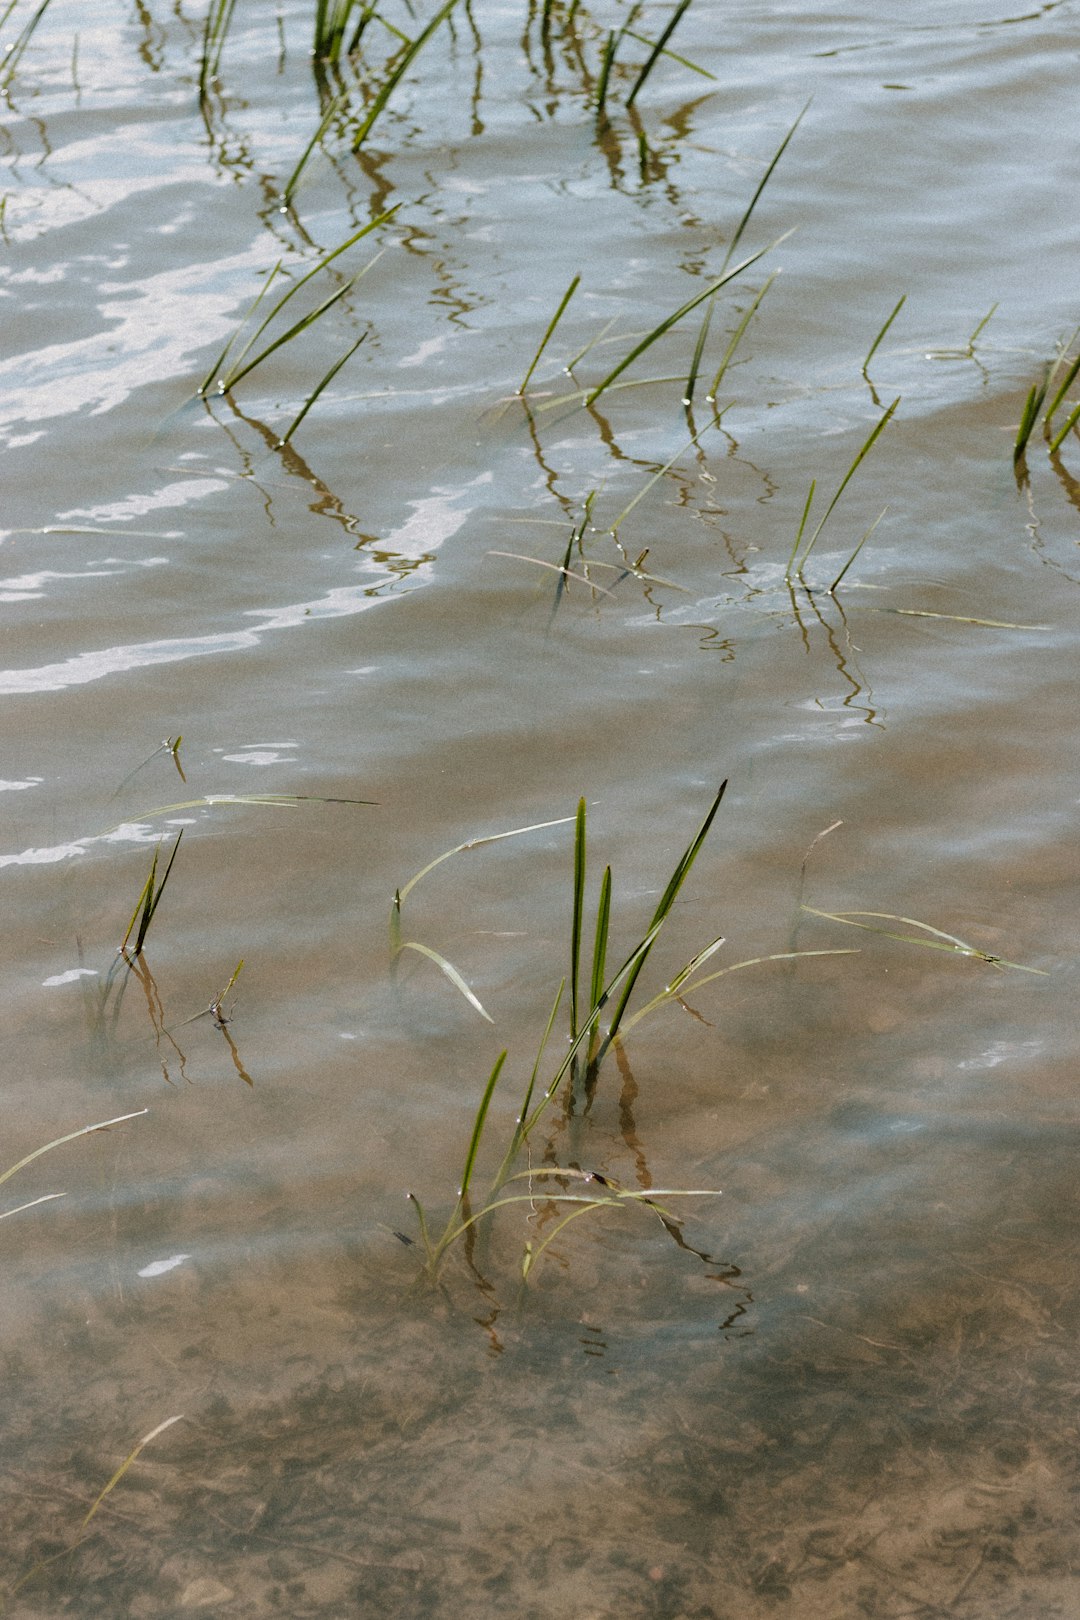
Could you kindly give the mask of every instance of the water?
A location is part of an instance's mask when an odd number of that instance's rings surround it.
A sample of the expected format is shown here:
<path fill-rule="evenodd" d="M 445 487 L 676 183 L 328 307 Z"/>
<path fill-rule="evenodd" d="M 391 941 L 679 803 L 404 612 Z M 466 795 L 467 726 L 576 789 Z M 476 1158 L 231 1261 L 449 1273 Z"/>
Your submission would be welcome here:
<path fill-rule="evenodd" d="M 3 539 L 5 1166 L 80 1125 L 146 1109 L 115 1129 L 56 1148 L 5 1185 L 6 1207 L 64 1193 L 5 1222 L 3 1567 L 11 1614 L 459 1615 L 716 1617 L 1076 1614 L 1075 956 L 1076 439 L 1051 464 L 1037 432 L 1019 484 L 1010 457 L 1025 393 L 1076 321 L 1073 137 L 1059 116 L 1075 81 L 1075 5 L 1001 17 L 964 0 L 915 21 L 905 9 L 689 8 L 670 45 L 713 76 L 663 59 L 626 115 L 640 43 L 621 44 L 605 129 L 588 104 L 611 11 L 551 17 L 479 3 L 429 43 L 356 157 L 342 125 L 306 167 L 289 217 L 279 193 L 320 118 L 306 3 L 238 7 L 204 116 L 197 97 L 203 14 L 178 3 L 47 10 L 8 85 L 0 413 L 8 470 Z M 533 1149 L 632 1186 L 723 1189 L 682 1206 L 684 1247 L 645 1209 L 590 1214 L 556 1237 L 521 1292 L 521 1252 L 552 1233 L 551 1209 L 508 1209 L 427 1288 L 408 1191 L 447 1218 L 483 1083 L 501 1046 L 511 1051 L 480 1165 L 492 1174 L 568 957 L 572 831 L 566 824 L 468 851 L 432 871 L 404 902 L 405 934 L 449 958 L 495 1021 L 487 1025 L 429 959 L 387 960 L 389 897 L 430 859 L 465 840 L 590 810 L 590 895 L 607 860 L 615 870 L 613 962 L 641 936 L 668 876 L 723 777 L 732 785 L 648 970 L 648 995 L 720 931 L 729 942 L 705 970 L 796 949 L 860 951 L 751 966 L 646 1019 L 603 1069 L 587 1121 L 548 1114 Z M 793 234 L 720 295 L 701 372 L 708 381 L 741 314 L 778 269 L 720 390 L 717 429 L 701 383 L 688 418 L 679 380 L 609 392 L 585 413 L 561 367 L 614 323 L 576 369 L 585 388 L 712 279 L 767 163 L 811 95 L 738 252 Z M 277 259 L 294 279 L 377 213 L 400 211 L 323 275 L 324 294 L 381 252 L 353 293 L 221 399 L 191 397 Z M 899 942 L 799 912 L 798 905 L 913 917 L 1044 977 Z M 137 978 L 108 978 L 155 846 L 185 833 Z M 783 573 L 812 477 L 820 513 L 892 399 L 902 404 L 841 499 L 794 593 Z M 686 377 L 699 325 L 691 314 L 624 377 Z M 512 395 L 574 274 L 582 280 L 521 404 Z M 321 377 L 366 332 L 286 448 L 277 442 Z M 181 1413 L 136 1459 L 80 1533 L 85 1514 L 142 1437 Z M 833 599 L 823 592 L 884 506 L 889 509 Z M 201 1013 L 244 959 L 221 1029 Z M 557 568 L 595 490 L 584 537 L 560 592 Z M 863 378 L 862 359 L 901 294 L 908 297 Z M 606 528 L 672 456 L 674 461 L 611 537 Z M 668 13 L 645 11 L 633 27 L 654 39 Z M 364 35 L 373 74 L 391 36 Z"/>

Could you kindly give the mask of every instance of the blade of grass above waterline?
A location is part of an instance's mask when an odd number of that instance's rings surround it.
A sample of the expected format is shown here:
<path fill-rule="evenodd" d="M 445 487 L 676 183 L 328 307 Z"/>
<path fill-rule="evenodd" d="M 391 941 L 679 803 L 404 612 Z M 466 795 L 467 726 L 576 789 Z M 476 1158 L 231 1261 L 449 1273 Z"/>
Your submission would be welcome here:
<path fill-rule="evenodd" d="M 382 250 L 371 261 L 307 315 L 301 318 L 269 344 L 246 364 L 232 369 L 222 381 L 223 391 L 227 392 L 271 355 L 309 327 L 353 289 L 361 277 L 367 273 L 382 255 Z"/>
<path fill-rule="evenodd" d="M 862 365 L 862 372 L 865 377 L 870 362 L 885 336 L 902 309 L 906 301 L 907 294 L 903 294 L 899 300 L 877 334 L 867 353 Z"/>
<path fill-rule="evenodd" d="M 1048 365 L 1041 384 L 1033 384 L 1028 393 L 1022 413 L 1014 446 L 1013 459 L 1014 465 L 1018 464 L 1024 456 L 1030 436 L 1036 423 L 1039 411 L 1045 398 L 1049 386 L 1050 370 Z"/>
<path fill-rule="evenodd" d="M 872 523 L 854 549 L 841 570 L 832 583 L 828 588 L 828 594 L 834 594 L 837 587 L 841 582 L 861 551 L 876 529 L 888 511 L 887 506 Z"/>
<path fill-rule="evenodd" d="M 616 535 L 619 527 L 633 509 L 648 493 L 659 479 L 663 477 L 688 450 L 697 444 L 702 434 L 720 424 L 724 412 L 716 415 L 688 440 L 645 484 L 609 527 L 607 532 Z"/>
<path fill-rule="evenodd" d="M 160 885 L 155 883 L 160 852 L 160 846 L 155 850 L 150 871 L 140 895 L 120 948 L 120 954 L 126 957 L 128 942 L 138 920 L 138 929 L 134 947 L 130 955 L 135 958 L 141 954 L 149 928 L 172 870 L 183 834 L 182 828 L 177 837 Z"/>
<path fill-rule="evenodd" d="M 578 1031 L 578 1012 L 580 977 L 580 965 L 586 872 L 586 802 L 583 796 L 579 801 L 575 821 L 573 898 L 571 940 L 570 1009 L 570 1040 L 576 1039 Z"/>
<path fill-rule="evenodd" d="M 407 47 L 377 93 L 353 141 L 353 151 L 359 149 L 397 86 L 422 48 L 443 23 L 448 19 L 459 0 L 445 0 L 444 4 L 416 38 Z"/>
<path fill-rule="evenodd" d="M 3 65 L 0 69 L 0 89 L 6 89 L 10 83 L 18 63 L 51 0 L 41 0 L 39 6 L 5 54 Z M 4 19 L 5 23 L 12 7 L 10 8 Z"/>
<path fill-rule="evenodd" d="M 661 51 L 662 55 L 696 73 L 714 82 L 719 82 L 718 76 L 686 57 L 665 48 Z M 620 33 L 651 49 L 655 45 L 655 41 L 635 32 L 629 27 L 624 25 Z"/>
<path fill-rule="evenodd" d="M 680 0 L 675 10 L 652 49 L 635 82 L 626 100 L 627 109 L 631 108 L 668 41 L 678 25 L 692 0 Z"/>
<path fill-rule="evenodd" d="M 523 395 L 539 361 L 563 314 L 577 289 L 581 279 L 580 273 L 574 275 L 546 330 L 530 365 L 517 391 L 518 395 Z"/>
<path fill-rule="evenodd" d="M 803 905 L 800 909 L 812 915 L 869 931 L 893 939 L 980 960 L 999 969 L 1007 968 L 1040 976 L 1048 976 L 1047 971 L 1011 962 L 973 946 L 959 938 L 915 919 L 900 915 L 873 911 L 856 911 L 833 913 Z M 856 920 L 865 917 L 894 922 L 919 929 L 930 938 L 917 935 L 899 934 Z"/>
<path fill-rule="evenodd" d="M 226 36 L 231 22 L 236 0 L 211 0 L 205 21 L 199 83 L 200 100 L 205 100 L 210 83 L 217 77 Z"/>
<path fill-rule="evenodd" d="M 692 404 L 703 353 L 715 307 L 715 298 L 707 302 L 704 316 L 695 346 L 682 403 L 688 407 Z"/>
<path fill-rule="evenodd" d="M 1050 455 L 1056 455 L 1065 439 L 1080 421 L 1080 403 L 1078 403 L 1066 420 L 1063 426 L 1051 442 L 1049 449 Z"/>
<path fill-rule="evenodd" d="M 767 279 L 738 324 L 726 349 L 707 396 L 710 402 L 714 403 L 722 380 L 747 329 L 749 324 L 775 280 L 778 272 L 774 272 Z"/>
<path fill-rule="evenodd" d="M 721 785 L 703 821 L 676 866 L 654 914 L 650 929 L 653 940 L 665 921 L 684 882 L 690 871 L 707 836 L 728 786 L 726 779 Z M 638 977 L 651 948 L 651 944 L 643 951 L 625 981 L 615 1014 L 598 1056 L 598 1063 L 617 1034 Z"/>
<path fill-rule="evenodd" d="M 285 208 L 291 207 L 293 196 L 300 177 L 315 148 L 319 143 L 335 117 L 347 103 L 348 97 L 347 92 L 342 92 L 330 101 L 324 114 L 285 185 L 281 195 L 282 203 Z"/>
<path fill-rule="evenodd" d="M 792 573 L 813 502 L 816 488 L 816 479 L 812 479 L 793 546 L 785 572 L 785 581 L 790 588 L 792 582 Z"/>
<path fill-rule="evenodd" d="M 334 363 L 313 391 L 279 442 L 278 449 L 287 444 L 321 394 L 369 335 L 365 333 Z"/>
<path fill-rule="evenodd" d="M 381 213 L 347 238 L 327 254 L 322 256 L 300 279 L 290 286 L 249 338 L 225 381 L 221 385 L 223 389 L 236 379 L 236 369 L 268 327 L 289 301 L 303 286 L 355 243 L 390 219 L 403 204 L 399 203 Z M 218 367 L 223 363 L 236 337 L 257 306 L 281 264 L 279 260 L 266 284 L 219 359 Z M 203 395 L 214 379 L 213 372 L 197 391 Z"/>
<path fill-rule="evenodd" d="M 686 315 L 791 235 L 790 230 L 764 248 L 759 250 L 725 273 L 663 320 L 633 348 L 627 356 L 596 386 L 586 396 L 585 405 L 590 408 L 596 400 L 634 361 Z"/>
<path fill-rule="evenodd" d="M 460 972 L 442 955 L 430 947 L 415 941 L 404 941 L 398 948 L 398 952 L 411 949 L 432 961 L 443 973 L 450 982 L 487 1022 L 494 1024 L 494 1020 L 470 988 Z"/>
<path fill-rule="evenodd" d="M 261 302 L 280 270 L 283 262 L 280 258 L 270 272 L 264 284 L 256 296 L 247 312 L 232 334 L 197 391 L 200 396 L 204 395 L 218 376 L 232 347 L 243 328 L 254 315 Z"/>
<path fill-rule="evenodd" d="M 900 402 L 900 396 L 896 397 L 874 427 L 856 456 L 840 484 L 829 506 L 807 544 L 798 563 L 797 572 L 799 579 L 804 583 L 803 572 L 804 566 L 828 520 L 843 494 L 849 482 L 894 414 Z"/>
<path fill-rule="evenodd" d="M 603 117 L 610 76 L 619 37 L 613 28 L 609 33 L 605 46 L 595 94 L 595 110 L 598 118 Z"/>
<path fill-rule="evenodd" d="M 809 109 L 813 98 L 809 98 L 785 136 L 769 164 L 742 217 L 728 247 L 722 267 L 725 268 L 734 254 L 764 190 L 799 125 Z"/>

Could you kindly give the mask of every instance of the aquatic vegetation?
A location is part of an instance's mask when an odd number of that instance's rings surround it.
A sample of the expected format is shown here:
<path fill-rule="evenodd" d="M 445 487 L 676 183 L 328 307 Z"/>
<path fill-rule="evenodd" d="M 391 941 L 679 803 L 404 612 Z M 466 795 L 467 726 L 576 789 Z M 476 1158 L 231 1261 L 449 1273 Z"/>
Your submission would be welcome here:
<path fill-rule="evenodd" d="M 582 798 L 575 816 L 569 960 L 568 972 L 559 983 L 528 1080 L 498 1167 L 478 1208 L 472 1209 L 470 1190 L 494 1095 L 507 1063 L 508 1049 L 501 1050 L 487 1079 L 472 1125 L 456 1202 L 442 1232 L 434 1236 L 423 1205 L 413 1192 L 408 1195 L 415 1209 L 427 1275 L 436 1277 L 448 1250 L 499 1209 L 516 1204 L 535 1204 L 538 1180 L 543 1180 L 545 1200 L 574 1206 L 542 1244 L 525 1243 L 522 1262 L 523 1279 L 552 1240 L 570 1220 L 597 1210 L 645 1205 L 657 1212 L 665 1224 L 679 1222 L 658 1200 L 686 1196 L 716 1196 L 713 1189 L 627 1190 L 609 1177 L 575 1167 L 514 1168 L 522 1149 L 563 1088 L 566 1117 L 589 1112 L 603 1061 L 611 1048 L 645 1017 L 728 974 L 767 962 L 852 953 L 846 950 L 791 951 L 750 959 L 704 975 L 701 971 L 725 943 L 722 935 L 707 942 L 643 1007 L 627 1015 L 641 973 L 706 840 L 727 788 L 724 782 L 672 872 L 647 927 L 615 973 L 609 976 L 608 961 L 612 912 L 612 871 L 605 866 L 597 894 L 591 949 L 587 949 L 587 811 Z M 391 950 L 394 957 L 407 947 L 400 942 L 401 903 L 406 893 L 438 864 L 467 849 L 559 824 L 555 821 L 470 841 L 440 855 L 396 894 L 391 913 Z M 540 1081 L 545 1055 L 569 984 L 568 1047 L 546 1082 Z M 597 1184 L 600 1192 L 566 1191 L 567 1185 Z M 526 1181 L 529 1191 L 506 1193 L 504 1187 Z M 458 987 L 475 1006 L 476 999 L 462 981 Z M 556 1192 L 546 1183 L 563 1183 Z M 444 973 L 451 965 L 440 960 Z"/>
<path fill-rule="evenodd" d="M 272 354 L 308 329 L 347 294 L 377 261 L 378 255 L 327 296 L 317 307 L 294 322 L 250 359 L 249 355 L 261 337 L 299 291 L 358 241 L 392 218 L 402 204 L 397 204 L 378 215 L 324 255 L 279 298 L 270 311 L 256 327 L 226 369 L 226 363 L 241 333 L 252 318 L 277 275 L 281 260 L 272 268 L 249 311 L 219 355 L 196 392 L 202 397 L 215 384 L 219 393 L 226 393 Z M 328 374 L 308 402 L 308 406 L 331 378 Z"/>
<path fill-rule="evenodd" d="M 831 912 L 803 905 L 799 908 L 808 914 L 880 934 L 888 938 L 982 961 L 1000 970 L 1008 969 L 1046 977 L 1045 971 L 1009 961 L 972 945 L 958 937 L 916 919 L 890 913 L 864 910 Z M 919 934 L 897 933 L 874 925 L 880 921 L 891 922 L 919 930 Z M 872 918 L 876 922 L 867 922 L 860 919 Z"/>
<path fill-rule="evenodd" d="M 1040 380 L 1031 386 L 1026 397 L 1014 443 L 1013 456 L 1014 466 L 1020 475 L 1030 438 L 1037 424 L 1040 412 L 1057 379 L 1058 374 L 1064 367 L 1064 377 L 1053 394 L 1043 416 L 1043 434 L 1048 443 L 1050 457 L 1056 456 L 1065 440 L 1080 421 L 1080 402 L 1074 406 L 1057 432 L 1053 432 L 1053 420 L 1080 372 L 1080 351 L 1066 367 L 1066 357 L 1080 333 L 1078 328 L 1059 344 L 1055 358 L 1045 366 Z"/>
<path fill-rule="evenodd" d="M 148 932 L 169 879 L 183 835 L 183 829 L 177 835 L 172 851 L 160 882 L 156 880 L 161 845 L 155 850 L 150 870 L 141 892 L 119 950 L 120 956 L 128 961 L 138 957 L 142 952 Z M 136 940 L 129 951 L 128 947 L 134 930 Z"/>
<path fill-rule="evenodd" d="M 903 308 L 907 298 L 907 294 L 903 294 L 900 298 L 879 330 L 868 351 L 862 364 L 862 375 L 868 379 L 868 369 L 871 361 L 878 348 Z"/>
<path fill-rule="evenodd" d="M 18 64 L 49 5 L 51 0 L 39 0 L 39 3 L 12 43 L 4 47 L 2 65 L 0 65 L 0 89 L 8 89 L 16 71 Z M 12 0 L 0 21 L 0 26 L 5 25 L 15 8 L 17 0 Z"/>
<path fill-rule="evenodd" d="M 823 530 L 853 476 L 891 419 L 900 403 L 899 395 L 884 412 L 861 447 L 839 485 L 828 507 L 804 548 L 800 550 L 816 489 L 816 480 L 812 480 L 784 578 L 790 587 L 794 575 L 805 585 L 804 571 L 805 565 Z M 880 516 L 866 533 L 829 589 L 833 591 L 880 520 Z"/>
<path fill-rule="evenodd" d="M 46 1154 L 67 1143 L 89 1135 L 105 1131 L 128 1120 L 146 1115 L 150 1110 L 145 1108 L 83 1127 L 54 1139 L 24 1157 L 0 1175 L 0 1186 L 24 1168 Z M 0 1213 L 0 1221 L 37 1205 L 63 1197 L 64 1193 L 52 1193 L 43 1195 L 17 1207 Z"/>

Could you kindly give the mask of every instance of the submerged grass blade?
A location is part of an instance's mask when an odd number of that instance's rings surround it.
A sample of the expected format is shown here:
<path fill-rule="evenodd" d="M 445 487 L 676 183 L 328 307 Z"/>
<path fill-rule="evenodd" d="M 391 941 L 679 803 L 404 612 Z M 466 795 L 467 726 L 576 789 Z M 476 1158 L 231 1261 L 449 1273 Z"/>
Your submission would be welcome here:
<path fill-rule="evenodd" d="M 596 400 L 628 367 L 686 315 L 757 261 L 792 233 L 788 232 L 766 247 L 759 250 L 722 275 L 707 287 L 686 302 L 649 332 L 600 383 L 589 392 L 585 400 L 586 407 L 591 407 Z"/>
<path fill-rule="evenodd" d="M 184 1414 L 177 1414 L 160 1423 L 140 1440 L 127 1456 L 94 1501 L 81 1522 L 79 1528 L 80 1537 L 96 1514 L 105 1500 L 148 1444 L 173 1425 L 183 1419 Z"/>
<path fill-rule="evenodd" d="M 401 951 L 411 949 L 426 957 L 437 965 L 450 982 L 480 1014 L 487 1021 L 493 1024 L 494 1020 L 470 988 L 460 972 L 442 955 L 430 947 L 415 941 L 405 941 L 400 946 Z"/>
<path fill-rule="evenodd" d="M 134 1112 L 119 1116 L 78 1129 L 53 1140 L 27 1155 L 0 1175 L 0 1184 L 2 1184 L 35 1160 L 58 1147 L 76 1139 L 105 1130 L 124 1122 L 148 1114 L 149 1108 L 143 1108 Z"/>
<path fill-rule="evenodd" d="M 542 355 L 560 320 L 579 285 L 581 278 L 579 273 L 573 277 L 546 330 L 530 365 L 517 391 L 519 396 L 525 393 L 529 382 Z"/>
<path fill-rule="evenodd" d="M 973 946 L 959 938 L 915 919 L 900 915 L 873 911 L 855 911 L 832 913 L 804 905 L 800 909 L 812 915 L 879 934 L 885 937 L 983 961 L 999 969 L 1010 969 L 1040 976 L 1048 976 L 1046 971 L 1011 962 Z M 868 917 L 881 921 L 889 921 L 922 930 L 920 935 L 900 934 L 857 920 Z"/>

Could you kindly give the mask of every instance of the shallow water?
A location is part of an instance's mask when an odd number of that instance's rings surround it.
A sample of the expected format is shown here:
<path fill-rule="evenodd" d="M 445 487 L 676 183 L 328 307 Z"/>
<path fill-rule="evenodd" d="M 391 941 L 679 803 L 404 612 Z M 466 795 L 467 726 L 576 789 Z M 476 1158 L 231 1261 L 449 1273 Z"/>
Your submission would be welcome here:
<path fill-rule="evenodd" d="M 646 46 L 623 40 L 603 126 L 590 108 L 604 37 L 625 10 L 536 13 L 478 1 L 432 39 L 355 156 L 342 121 L 305 167 L 290 215 L 279 196 L 321 115 L 306 2 L 238 6 L 207 101 L 197 93 L 204 13 L 182 4 L 56 5 L 46 12 L 7 84 L 0 424 L 8 471 L 2 550 L 5 919 L 0 1015 L 9 1060 L 3 1166 L 92 1121 L 138 1116 L 39 1158 L 4 1186 L 8 1208 L 63 1192 L 4 1221 L 7 1419 L 0 1493 L 8 1614 L 501 1616 L 1075 1616 L 1076 1482 L 1075 719 L 1080 451 L 1074 436 L 1052 462 L 1038 431 L 1017 479 L 1011 451 L 1026 392 L 1076 322 L 1074 154 L 1075 3 L 998 16 L 964 0 L 918 21 L 905 8 L 689 7 L 670 46 L 713 76 L 663 58 L 625 110 Z M 438 1224 L 449 1214 L 485 1077 L 506 1046 L 476 1185 L 494 1173 L 569 953 L 572 828 L 564 823 L 456 855 L 407 896 L 404 929 L 457 966 L 495 1028 L 419 953 L 389 962 L 386 912 L 396 886 L 463 841 L 590 811 L 590 890 L 614 866 L 613 967 L 644 932 L 669 874 L 724 777 L 728 795 L 647 968 L 646 998 L 718 932 L 729 941 L 704 971 L 785 952 L 857 950 L 750 966 L 643 1020 L 602 1068 L 588 1115 L 553 1107 L 531 1141 L 535 1163 L 575 1164 L 627 1187 L 722 1189 L 680 1205 L 674 1230 L 643 1208 L 594 1212 L 557 1235 L 521 1288 L 522 1252 L 553 1234 L 551 1184 L 496 1216 L 425 1285 L 410 1190 Z M 192 397 L 278 258 L 280 289 L 380 212 L 399 210 L 310 285 L 324 296 L 373 258 L 355 289 L 225 396 Z M 669 314 L 719 277 L 736 226 L 783 137 L 812 96 L 732 261 L 798 229 L 719 294 L 692 408 L 681 405 L 702 311 L 674 326 L 622 379 L 674 378 L 578 399 Z M 185 834 L 136 974 L 117 976 L 114 956 L 157 844 Z M 798 907 L 914 918 L 1034 974 L 833 923 Z M 832 514 L 799 586 L 784 573 L 811 478 L 817 521 L 882 411 L 902 402 Z M 340 84 L 358 110 L 392 40 L 373 21 Z M 732 332 L 776 269 L 719 393 L 720 427 L 704 394 Z M 572 276 L 581 282 L 521 402 L 514 393 Z M 284 448 L 277 442 L 329 367 L 367 334 Z M 833 598 L 824 590 L 885 506 L 889 509 Z M 201 1015 L 243 959 L 222 1029 Z M 146 1448 L 80 1524 L 138 1441 L 180 1413 Z M 671 12 L 647 6 L 633 29 L 654 40 Z M 905 293 L 865 377 L 862 358 Z M 545 1076 L 566 1052 L 562 1013 Z"/>

